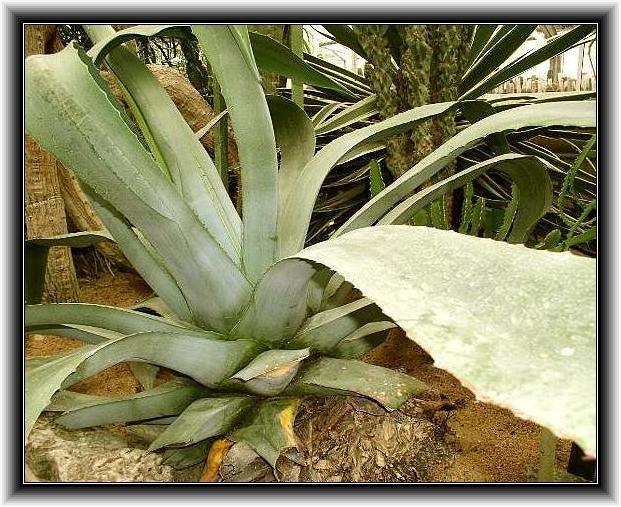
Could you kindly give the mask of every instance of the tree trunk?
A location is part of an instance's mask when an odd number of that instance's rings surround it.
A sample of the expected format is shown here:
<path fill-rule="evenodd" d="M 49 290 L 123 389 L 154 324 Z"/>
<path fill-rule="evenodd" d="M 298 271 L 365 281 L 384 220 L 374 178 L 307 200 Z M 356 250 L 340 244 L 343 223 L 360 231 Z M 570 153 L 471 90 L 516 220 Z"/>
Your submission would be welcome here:
<path fill-rule="evenodd" d="M 26 136 L 25 147 L 25 207 L 26 233 L 28 238 L 42 237 L 67 233 L 67 227 L 64 203 L 61 192 L 55 159 L 38 145 L 30 136 Z M 70 249 L 66 247 L 55 247 L 50 249 L 44 289 L 44 302 L 68 302 L 79 301 L 79 288 Z M 25 51 L 27 56 L 54 51 L 56 36 L 56 27 L 52 25 L 25 25 Z"/>

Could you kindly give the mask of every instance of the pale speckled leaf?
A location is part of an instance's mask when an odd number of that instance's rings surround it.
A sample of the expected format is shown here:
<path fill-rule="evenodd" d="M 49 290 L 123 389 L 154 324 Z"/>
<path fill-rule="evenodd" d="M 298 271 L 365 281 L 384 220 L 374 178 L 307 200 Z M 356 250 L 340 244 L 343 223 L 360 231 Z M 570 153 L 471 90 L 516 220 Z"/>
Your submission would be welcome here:
<path fill-rule="evenodd" d="M 309 394 L 326 394 L 322 388 L 342 392 L 353 393 L 374 399 L 388 409 L 397 409 L 411 396 L 421 393 L 427 389 L 426 385 L 413 377 L 393 370 L 365 363 L 360 361 L 323 357 L 305 367 L 298 375 L 292 384 L 285 390 L 284 394 L 300 395 Z"/>
<path fill-rule="evenodd" d="M 250 397 L 230 396 L 228 397 L 221 397 L 205 398 L 195 401 L 183 411 L 179 417 L 165 430 L 159 436 L 149 447 L 150 451 L 173 445 L 186 445 L 193 444 L 205 439 L 223 434 L 230 429 L 247 410 L 257 401 Z"/>
<path fill-rule="evenodd" d="M 339 272 L 370 298 L 434 358 L 437 366 L 447 370 L 472 389 L 479 399 L 504 406 L 518 415 L 548 427 L 559 436 L 573 439 L 589 454 L 595 454 L 596 443 L 596 260 L 565 253 L 548 252 L 431 228 L 395 225 L 365 228 L 308 248 L 297 255 L 323 264 Z"/>
<path fill-rule="evenodd" d="M 298 446 L 293 431 L 293 424 L 299 403 L 299 399 L 289 398 L 275 398 L 261 402 L 253 411 L 249 421 L 229 436 L 233 440 L 246 442 L 274 468 L 281 449 Z"/>

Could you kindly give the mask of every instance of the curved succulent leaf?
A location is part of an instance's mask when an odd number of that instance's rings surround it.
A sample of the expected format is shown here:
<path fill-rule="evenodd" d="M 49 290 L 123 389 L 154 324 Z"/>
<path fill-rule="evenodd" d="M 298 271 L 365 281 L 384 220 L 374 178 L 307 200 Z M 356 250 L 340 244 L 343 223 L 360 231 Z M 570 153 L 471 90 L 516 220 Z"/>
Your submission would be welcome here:
<path fill-rule="evenodd" d="M 303 247 L 314 204 L 324 179 L 336 164 L 353 150 L 389 137 L 405 130 L 422 121 L 446 112 L 455 104 L 451 102 L 423 106 L 410 110 L 378 123 L 355 131 L 345 135 L 330 143 L 320 150 L 304 168 L 300 174 L 297 186 L 283 196 L 282 205 L 279 210 L 279 248 L 281 257 L 291 255 Z"/>
<path fill-rule="evenodd" d="M 504 406 L 518 415 L 548 427 L 558 435 L 573 439 L 589 454 L 595 453 L 596 379 L 595 317 L 596 313 L 596 260 L 565 253 L 547 252 L 425 227 L 401 226 L 376 226 L 351 232 L 343 236 L 305 249 L 300 256 L 323 264 L 339 272 L 370 298 L 434 358 L 436 365 L 452 373 L 473 391 L 479 399 Z"/>
<path fill-rule="evenodd" d="M 320 395 L 340 393 L 353 393 L 374 399 L 388 409 L 397 409 L 410 397 L 426 390 L 428 386 L 413 377 L 393 370 L 357 361 L 324 357 L 307 365 L 296 377 L 295 381 L 285 390 L 284 395 Z"/>
<path fill-rule="evenodd" d="M 312 350 L 327 354 L 345 337 L 366 323 L 380 317 L 381 312 L 372 301 L 366 298 L 362 298 L 355 301 L 314 315 L 308 319 L 298 332 L 287 344 L 287 348 L 295 348 L 310 347 Z"/>
<path fill-rule="evenodd" d="M 184 295 L 179 286 L 166 267 L 165 263 L 144 238 L 137 233 L 118 211 L 83 184 L 83 189 L 89 198 L 94 210 L 118 243 L 123 253 L 137 271 L 148 284 L 168 305 L 178 318 L 186 322 L 192 322 L 194 318 Z"/>
<path fill-rule="evenodd" d="M 266 272 L 257 285 L 250 303 L 244 312 L 238 324 L 231 332 L 231 337 L 252 339 L 271 347 L 276 347 L 292 336 L 300 326 L 306 314 L 306 295 L 308 282 L 315 273 L 315 268 L 311 263 L 300 261 L 294 262 L 290 259 L 275 264 Z"/>
<path fill-rule="evenodd" d="M 280 452 L 283 448 L 298 447 L 293 431 L 293 424 L 299 403 L 299 399 L 283 398 L 276 398 L 263 401 L 255 407 L 248 422 L 244 424 L 228 437 L 234 440 L 246 442 L 274 468 Z"/>
<path fill-rule="evenodd" d="M 274 95 L 266 96 L 274 129 L 276 143 L 280 151 L 280 164 L 278 178 L 279 192 L 281 196 L 291 187 L 296 185 L 298 175 L 305 165 L 313 158 L 315 151 L 315 136 L 311 120 L 299 106 L 286 98 Z"/>
<path fill-rule="evenodd" d="M 140 230 L 165 261 L 167 268 L 179 284 L 197 321 L 205 326 L 225 330 L 231 327 L 239 310 L 247 301 L 250 291 L 250 284 L 181 198 L 177 190 L 158 168 L 152 157 L 144 148 L 100 85 L 95 76 L 96 71 L 81 51 L 72 45 L 53 55 L 35 55 L 26 60 L 26 127 L 39 143 L 112 205 Z M 218 299 L 205 297 L 206 290 L 218 294 Z"/>
<path fill-rule="evenodd" d="M 227 193 L 217 169 L 204 148 L 187 123 L 164 88 L 141 60 L 125 47 L 118 47 L 110 51 L 106 58 L 106 63 L 118 78 L 142 120 L 141 126 L 151 150 L 165 167 L 165 173 L 169 174 L 183 196 L 185 201 L 192 209 L 205 227 L 236 264 L 241 264 L 241 221 Z"/>
<path fill-rule="evenodd" d="M 187 407 L 175 421 L 163 431 L 149 447 L 150 452 L 168 446 L 180 446 L 191 445 L 208 438 L 223 434 L 230 430 L 244 414 L 251 407 L 257 402 L 253 397 L 229 396 L 225 397 L 210 397 L 197 400 Z"/>
<path fill-rule="evenodd" d="M 436 199 L 444 194 L 462 186 L 489 170 L 494 170 L 504 173 L 512 179 L 519 189 L 521 198 L 509 237 L 509 242 L 516 243 L 524 242 L 537 221 L 547 212 L 552 203 L 552 186 L 547 171 L 547 167 L 539 158 L 513 154 L 509 154 L 496 157 L 472 166 L 415 194 L 399 204 L 378 221 L 378 225 L 399 224 L 404 224 L 417 212 Z"/>
<path fill-rule="evenodd" d="M 466 150 L 474 146 L 490 134 L 532 126 L 570 125 L 580 127 L 595 127 L 596 103 L 592 101 L 568 102 L 561 108 L 554 104 L 541 104 L 529 105 L 505 111 L 486 117 L 460 132 L 423 159 L 364 206 L 336 231 L 335 236 L 360 227 L 365 227 L 374 223 L 390 210 L 393 206 Z"/>
<path fill-rule="evenodd" d="M 357 358 L 369 351 L 381 343 L 386 337 L 385 331 L 397 327 L 393 322 L 387 321 L 377 321 L 365 324 L 341 340 L 338 344 L 330 353 L 331 356 L 343 359 L 352 359 Z"/>
<path fill-rule="evenodd" d="M 207 439 L 192 445 L 183 447 L 166 449 L 162 456 L 162 463 L 171 466 L 176 469 L 183 469 L 205 461 L 209 453 L 209 451 L 213 442 L 213 439 Z"/>
<path fill-rule="evenodd" d="M 139 393 L 115 398 L 100 397 L 96 400 L 84 401 L 80 406 L 71 408 L 55 419 L 57 423 L 66 428 L 70 429 L 117 423 L 133 422 L 143 420 L 171 416 L 179 414 L 195 400 L 206 395 L 209 391 L 199 384 L 185 379 L 177 379 L 157 387 L 143 391 Z"/>
<path fill-rule="evenodd" d="M 41 329 L 44 325 L 47 330 L 58 325 L 68 325 L 89 326 L 96 329 L 105 324 L 105 330 L 125 334 L 132 334 L 145 331 L 180 332 L 188 332 L 193 329 L 166 319 L 131 310 L 110 306 L 82 303 L 52 303 L 54 304 L 25 305 L 25 323 L 27 331 Z M 206 332 L 208 336 L 218 339 L 224 336 L 217 333 Z"/>

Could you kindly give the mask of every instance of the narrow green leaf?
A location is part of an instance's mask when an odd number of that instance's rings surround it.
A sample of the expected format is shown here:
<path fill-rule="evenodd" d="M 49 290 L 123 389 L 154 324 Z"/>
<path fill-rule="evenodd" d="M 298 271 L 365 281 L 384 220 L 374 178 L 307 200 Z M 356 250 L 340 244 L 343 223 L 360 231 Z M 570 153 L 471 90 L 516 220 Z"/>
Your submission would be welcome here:
<path fill-rule="evenodd" d="M 196 399 L 206 395 L 209 391 L 200 385 L 184 379 L 178 379 L 148 390 L 135 394 L 114 398 L 98 397 L 98 400 L 68 411 L 54 420 L 62 426 L 69 429 L 82 428 L 109 424 L 131 422 L 175 415 L 179 414 Z"/>
<path fill-rule="evenodd" d="M 388 119 L 345 135 L 330 143 L 320 150 L 304 168 L 300 174 L 297 186 L 282 197 L 283 206 L 279 208 L 279 249 L 281 257 L 293 254 L 303 247 L 315 201 L 325 178 L 336 164 L 355 149 L 397 134 L 424 120 L 445 112 L 455 105 L 451 102 L 421 106 Z"/>
<path fill-rule="evenodd" d="M 246 60 L 252 56 L 239 42 L 244 32 L 238 33 L 223 25 L 197 25 L 192 28 L 204 53 L 208 59 L 225 99 L 237 141 L 241 170 L 243 233 L 242 253 L 244 270 L 251 281 L 256 282 L 269 266 L 276 260 L 278 191 L 278 169 L 275 138 L 267 104 L 260 83 L 255 77 Z"/>
<path fill-rule="evenodd" d="M 377 346 L 386 338 L 386 331 L 393 328 L 398 327 L 393 322 L 387 321 L 378 321 L 365 324 L 341 340 L 338 344 L 330 353 L 331 356 L 343 359 L 355 359 Z"/>
<path fill-rule="evenodd" d="M 502 241 L 507 237 L 510 228 L 513 223 L 520 201 L 520 193 L 519 188 L 516 184 L 512 184 L 512 196 L 503 216 L 503 220 L 501 228 L 498 231 L 496 235 L 496 239 Z M 523 196 L 522 199 L 528 199 L 528 196 Z"/>
<path fill-rule="evenodd" d="M 333 37 L 333 40 L 347 47 L 362 57 L 368 60 L 366 53 L 359 42 L 354 30 L 348 25 L 344 24 L 326 24 L 321 26 Z"/>
<path fill-rule="evenodd" d="M 370 164 L 369 178 L 371 199 L 377 195 L 386 188 L 386 186 L 383 180 L 381 168 L 377 160 L 372 160 Z"/>
<path fill-rule="evenodd" d="M 199 399 L 188 406 L 174 422 L 164 430 L 150 446 L 148 451 L 153 451 L 168 446 L 182 446 L 194 444 L 205 439 L 226 433 L 243 415 L 246 411 L 257 402 L 251 397 L 228 396 L 226 397 L 215 397 Z"/>
<path fill-rule="evenodd" d="M 500 84 L 553 57 L 566 51 L 583 39 L 590 33 L 595 30 L 596 25 L 580 25 L 568 32 L 548 40 L 545 45 L 522 56 L 489 75 L 486 79 L 482 80 L 480 75 L 475 83 L 472 84 L 473 88 L 470 88 L 465 82 L 462 89 L 464 93 L 459 100 L 475 98 L 482 94 L 490 91 Z"/>
<path fill-rule="evenodd" d="M 408 198 L 394 208 L 377 222 L 381 225 L 406 223 L 411 216 L 429 204 L 435 202 L 440 197 L 473 180 L 490 169 L 498 171 L 512 179 L 523 197 L 519 208 L 515 202 L 516 210 L 510 214 L 512 221 L 508 224 L 507 229 L 513 222 L 513 227 L 509 236 L 509 242 L 525 242 L 527 236 L 537 222 L 549 210 L 552 199 L 552 188 L 546 165 L 540 159 L 516 154 L 505 154 L 474 165 L 448 178 L 428 187 Z M 474 210 L 470 213 L 469 223 L 477 222 L 472 225 L 472 230 L 478 232 L 483 211 L 483 202 L 476 205 Z M 515 220 L 512 219 L 515 212 Z"/>
<path fill-rule="evenodd" d="M 474 146 L 491 133 L 502 132 L 532 126 L 570 125 L 580 127 L 595 127 L 595 102 L 588 102 L 567 102 L 562 109 L 554 104 L 540 104 L 530 105 L 498 113 L 483 119 L 458 133 L 422 160 L 360 209 L 342 226 L 336 231 L 335 236 L 357 228 L 371 225 L 377 221 L 395 205 L 450 162 L 468 149 Z"/>
<path fill-rule="evenodd" d="M 357 102 L 352 105 L 347 107 L 342 111 L 323 122 L 318 124 L 315 128 L 316 135 L 321 135 L 338 130 L 370 117 L 378 113 L 377 108 L 377 100 L 375 94 L 368 97 Z"/>
<path fill-rule="evenodd" d="M 165 450 L 162 457 L 162 463 L 171 466 L 176 469 L 183 469 L 206 461 L 213 439 L 206 439 L 204 440 L 192 445 L 178 448 L 170 448 Z"/>

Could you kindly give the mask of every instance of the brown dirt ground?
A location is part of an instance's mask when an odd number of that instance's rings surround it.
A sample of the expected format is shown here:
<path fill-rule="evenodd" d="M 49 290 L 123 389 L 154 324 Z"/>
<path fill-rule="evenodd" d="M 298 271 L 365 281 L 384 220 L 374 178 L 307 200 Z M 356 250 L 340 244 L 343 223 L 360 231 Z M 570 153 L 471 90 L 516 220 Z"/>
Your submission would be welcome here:
<path fill-rule="evenodd" d="M 366 362 L 396 369 L 415 376 L 433 388 L 422 399 L 432 407 L 437 403 L 450 403 L 456 408 L 446 411 L 430 412 L 430 419 L 443 429 L 444 440 L 456 452 L 449 465 L 437 467 L 427 474 L 428 480 L 434 482 L 527 482 L 527 470 L 537 465 L 538 453 L 539 425 L 516 417 L 508 410 L 476 401 L 474 395 L 450 374 L 433 366 L 433 359 L 401 332 L 391 332 L 387 340 L 363 358 Z M 105 273 L 94 279 L 80 279 L 82 301 L 126 307 L 131 306 L 151 296 L 152 291 L 137 274 L 120 272 L 115 274 Z M 139 392 L 140 386 L 125 363 L 110 368 L 73 386 L 72 390 L 97 395 L 118 395 Z M 68 338 L 33 335 L 26 340 L 26 356 L 52 355 L 76 348 L 82 343 Z M 559 440 L 557 451 L 557 466 L 562 469 L 566 468 L 570 447 L 570 441 Z M 162 380 L 170 376 L 169 372 L 162 371 L 160 375 Z"/>

